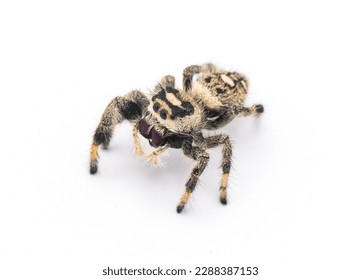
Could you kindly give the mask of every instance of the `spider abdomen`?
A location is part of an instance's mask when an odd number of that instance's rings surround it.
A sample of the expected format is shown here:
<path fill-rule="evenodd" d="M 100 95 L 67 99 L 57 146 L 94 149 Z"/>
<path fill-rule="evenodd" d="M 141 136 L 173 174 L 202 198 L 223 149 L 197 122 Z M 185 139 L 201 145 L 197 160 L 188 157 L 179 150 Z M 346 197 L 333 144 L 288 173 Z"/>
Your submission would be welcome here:
<path fill-rule="evenodd" d="M 246 78 L 240 74 L 236 72 L 227 72 L 222 71 L 218 72 L 212 73 L 207 73 L 199 77 L 196 82 L 193 86 L 192 94 L 196 95 L 200 94 L 197 92 L 201 90 L 202 98 L 207 99 L 210 106 L 219 105 L 231 105 L 236 104 L 242 105 L 246 96 L 248 88 L 248 84 Z"/>

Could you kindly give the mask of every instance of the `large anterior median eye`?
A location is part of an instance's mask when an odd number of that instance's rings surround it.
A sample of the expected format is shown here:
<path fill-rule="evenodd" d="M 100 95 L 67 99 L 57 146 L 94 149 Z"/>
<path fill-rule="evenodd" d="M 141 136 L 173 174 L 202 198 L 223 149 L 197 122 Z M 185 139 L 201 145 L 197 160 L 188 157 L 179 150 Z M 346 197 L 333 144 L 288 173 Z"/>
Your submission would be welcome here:
<path fill-rule="evenodd" d="M 158 112 L 159 108 L 160 108 L 159 103 L 155 103 L 153 106 L 153 110 L 156 112 Z"/>
<path fill-rule="evenodd" d="M 161 110 L 160 113 L 160 117 L 165 120 L 167 118 L 167 114 L 165 110 Z"/>

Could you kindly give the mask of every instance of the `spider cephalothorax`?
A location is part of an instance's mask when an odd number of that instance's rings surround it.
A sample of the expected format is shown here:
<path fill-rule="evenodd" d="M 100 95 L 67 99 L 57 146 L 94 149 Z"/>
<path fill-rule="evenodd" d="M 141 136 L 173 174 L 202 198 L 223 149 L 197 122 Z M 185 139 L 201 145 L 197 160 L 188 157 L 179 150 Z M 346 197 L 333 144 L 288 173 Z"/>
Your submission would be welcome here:
<path fill-rule="evenodd" d="M 171 86 L 166 86 L 165 88 L 161 87 L 161 90 L 153 94 L 148 110 L 150 111 L 152 115 L 156 117 L 160 124 L 170 130 L 176 133 L 190 133 L 191 131 L 198 130 L 202 119 L 202 112 L 200 104 L 197 104 L 193 98 L 184 92 L 182 92 Z"/>
<path fill-rule="evenodd" d="M 185 191 L 177 207 L 177 213 L 181 212 L 186 204 L 209 160 L 209 156 L 206 150 L 222 144 L 222 154 L 223 158 L 221 166 L 223 173 L 220 190 L 220 200 L 223 204 L 227 204 L 227 191 L 229 174 L 231 166 L 232 148 L 229 136 L 224 134 L 220 134 L 204 138 L 201 130 L 215 130 L 227 124 L 237 116 L 260 115 L 264 110 L 262 105 L 244 106 L 244 100 L 247 94 L 248 84 L 244 76 L 236 72 L 229 72 L 218 69 L 212 64 L 205 64 L 200 66 L 194 65 L 185 68 L 183 74 L 183 90 L 175 88 L 175 80 L 173 76 L 165 76 L 154 89 L 149 99 L 139 91 L 133 91 L 124 96 L 114 98 L 107 107 L 95 132 L 91 149 L 90 171 L 92 175 L 97 172 L 98 154 L 98 148 L 101 144 L 104 149 L 108 147 L 115 125 L 120 123 L 125 119 L 134 124 L 133 135 L 136 154 L 141 156 L 145 155 L 139 141 L 138 133 L 149 140 L 149 144 L 156 149 L 148 157 L 152 163 L 156 164 L 158 155 L 168 148 L 182 149 L 184 154 L 197 162 L 186 184 Z M 196 81 L 192 83 L 194 74 L 200 74 Z"/>

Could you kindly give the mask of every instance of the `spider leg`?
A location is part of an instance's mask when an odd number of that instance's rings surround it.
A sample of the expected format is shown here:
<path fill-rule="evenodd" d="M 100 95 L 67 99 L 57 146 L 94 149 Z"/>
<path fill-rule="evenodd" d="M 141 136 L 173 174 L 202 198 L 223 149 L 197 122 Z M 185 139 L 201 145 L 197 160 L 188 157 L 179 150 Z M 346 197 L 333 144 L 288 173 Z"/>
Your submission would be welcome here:
<path fill-rule="evenodd" d="M 218 71 L 217 67 L 214 65 L 210 63 L 206 63 L 208 64 L 198 65 L 193 65 L 186 67 L 183 71 L 183 88 L 186 92 L 187 91 L 192 87 L 192 80 L 194 75 L 202 72 L 205 73 L 213 73 Z"/>
<path fill-rule="evenodd" d="M 149 102 L 145 95 L 139 91 L 135 90 L 128 93 L 127 95 L 114 98 L 108 105 L 105 110 L 103 114 L 96 130 L 93 137 L 93 141 L 91 146 L 90 159 L 90 173 L 94 175 L 97 171 L 98 159 L 98 152 L 100 144 L 105 150 L 108 147 L 114 130 L 115 126 L 120 123 L 125 119 L 133 122 L 141 119 L 145 112 L 149 103 Z"/>
<path fill-rule="evenodd" d="M 199 177 L 203 172 L 208 163 L 209 159 L 209 154 L 205 151 L 199 147 L 194 146 L 193 147 L 191 143 L 187 142 L 188 143 L 183 144 L 183 151 L 185 155 L 197 161 L 197 163 L 193 169 L 185 187 L 185 191 L 180 200 L 177 207 L 177 213 L 181 213 L 190 196 L 194 190 L 198 181 Z"/>
<path fill-rule="evenodd" d="M 133 142 L 135 147 L 135 151 L 136 155 L 140 156 L 144 156 L 145 154 L 142 148 L 139 137 L 139 123 L 136 123 L 133 128 L 132 137 L 133 135 Z"/>
<path fill-rule="evenodd" d="M 222 161 L 221 165 L 223 174 L 222 177 L 220 189 L 220 202 L 225 205 L 227 204 L 227 192 L 229 175 L 231 167 L 232 151 L 232 146 L 231 141 L 228 135 L 224 134 L 218 134 L 220 135 L 211 136 L 203 139 L 200 147 L 204 149 L 214 148 L 219 145 L 223 145 L 222 152 Z"/>
<path fill-rule="evenodd" d="M 254 116 L 258 117 L 259 116 L 264 112 L 264 108 L 263 105 L 259 104 L 256 104 L 250 107 L 243 107 L 239 109 L 239 115 L 244 116 Z"/>
<path fill-rule="evenodd" d="M 154 92 L 158 92 L 162 90 L 162 88 L 169 86 L 174 88 L 175 86 L 175 80 L 174 76 L 169 75 L 165 75 L 155 87 L 154 90 Z"/>
<path fill-rule="evenodd" d="M 207 117 L 207 120 L 204 125 L 204 128 L 207 129 L 214 130 L 222 127 L 226 125 L 231 121 L 237 116 L 248 117 L 246 116 L 250 116 L 259 117 L 264 111 L 264 107 L 260 104 L 256 104 L 250 107 L 244 107 L 243 105 L 239 106 L 239 105 L 233 107 L 233 108 L 226 110 L 223 112 L 220 110 L 214 112 L 219 113 L 219 114 L 216 118 L 212 119 L 208 119 Z"/>
<path fill-rule="evenodd" d="M 153 152 L 146 156 L 150 164 L 155 165 L 157 165 L 159 163 L 158 156 L 168 149 L 170 147 L 167 145 L 164 146 L 158 149 L 153 151 Z"/>

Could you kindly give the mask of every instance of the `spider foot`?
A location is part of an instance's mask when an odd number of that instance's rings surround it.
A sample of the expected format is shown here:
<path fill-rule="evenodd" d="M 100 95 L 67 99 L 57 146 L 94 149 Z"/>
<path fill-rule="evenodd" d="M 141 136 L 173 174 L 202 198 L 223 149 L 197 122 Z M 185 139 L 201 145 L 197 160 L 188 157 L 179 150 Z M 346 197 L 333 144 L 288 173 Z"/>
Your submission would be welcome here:
<path fill-rule="evenodd" d="M 90 174 L 92 174 L 92 175 L 96 173 L 97 173 L 97 165 L 93 163 L 91 163 L 90 166 Z"/>
<path fill-rule="evenodd" d="M 177 213 L 181 213 L 184 208 L 184 205 L 178 205 L 176 209 Z"/>
<path fill-rule="evenodd" d="M 255 114 L 259 115 L 263 113 L 264 111 L 264 106 L 260 104 L 255 104 L 257 105 L 253 105 L 252 108 L 252 109 L 255 113 Z"/>
<path fill-rule="evenodd" d="M 227 198 L 225 197 L 220 196 L 220 201 L 223 205 L 227 205 Z"/>

